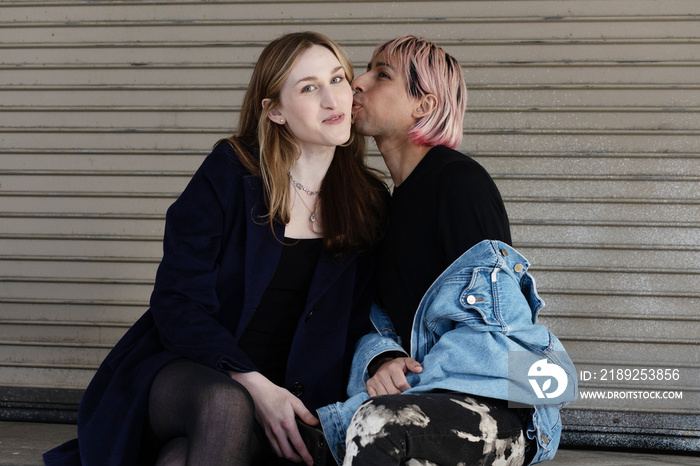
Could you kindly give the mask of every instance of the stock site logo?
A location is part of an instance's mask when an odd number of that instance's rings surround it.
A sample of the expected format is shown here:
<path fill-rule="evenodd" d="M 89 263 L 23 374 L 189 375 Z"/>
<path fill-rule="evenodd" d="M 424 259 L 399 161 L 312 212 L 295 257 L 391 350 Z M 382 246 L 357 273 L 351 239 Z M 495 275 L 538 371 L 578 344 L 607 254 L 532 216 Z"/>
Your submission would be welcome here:
<path fill-rule="evenodd" d="M 528 377 L 536 377 L 528 380 L 538 398 L 555 398 L 563 394 L 567 387 L 568 383 L 568 378 L 565 371 L 557 365 L 552 363 L 548 363 L 547 359 L 540 359 L 530 366 L 528 373 Z M 556 381 L 555 389 L 551 392 L 553 379 Z M 542 385 L 540 386 L 539 380 L 542 380 Z"/>

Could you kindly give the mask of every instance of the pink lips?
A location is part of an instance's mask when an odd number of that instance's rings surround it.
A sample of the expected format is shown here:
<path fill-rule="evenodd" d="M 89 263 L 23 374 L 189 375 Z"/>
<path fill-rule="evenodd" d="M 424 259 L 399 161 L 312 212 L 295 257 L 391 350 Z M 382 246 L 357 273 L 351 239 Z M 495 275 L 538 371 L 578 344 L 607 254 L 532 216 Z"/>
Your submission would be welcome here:
<path fill-rule="evenodd" d="M 345 118 L 345 114 L 335 114 L 324 120 L 323 119 L 323 123 L 328 124 L 335 125 L 339 124 L 343 122 Z"/>

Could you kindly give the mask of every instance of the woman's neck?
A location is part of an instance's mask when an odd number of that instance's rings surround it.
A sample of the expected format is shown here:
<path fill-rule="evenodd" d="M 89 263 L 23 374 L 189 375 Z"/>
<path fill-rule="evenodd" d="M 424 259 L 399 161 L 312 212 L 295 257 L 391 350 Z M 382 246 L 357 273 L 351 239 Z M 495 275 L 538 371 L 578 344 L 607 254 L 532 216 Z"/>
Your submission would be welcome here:
<path fill-rule="evenodd" d="M 311 153 L 303 151 L 299 158 L 295 161 L 290 170 L 295 179 L 306 188 L 312 191 L 319 191 L 329 167 L 332 162 L 335 150 L 330 151 L 318 152 Z"/>

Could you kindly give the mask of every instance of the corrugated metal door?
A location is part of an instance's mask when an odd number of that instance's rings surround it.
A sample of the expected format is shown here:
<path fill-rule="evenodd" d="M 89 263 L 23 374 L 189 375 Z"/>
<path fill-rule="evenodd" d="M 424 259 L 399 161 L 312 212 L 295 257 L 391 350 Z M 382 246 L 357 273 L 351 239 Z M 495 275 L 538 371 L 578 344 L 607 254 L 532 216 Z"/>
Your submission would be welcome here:
<path fill-rule="evenodd" d="M 442 2 L 322 2 L 4 1 L 0 7 L 0 414 L 6 417 L 70 419 L 74 403 L 108 350 L 146 308 L 161 250 L 164 214 L 216 139 L 231 134 L 252 66 L 264 44 L 284 32 L 313 29 L 339 40 L 361 71 L 377 42 L 410 32 L 439 42 L 463 64 L 470 93 L 463 148 L 490 170 L 504 195 L 512 221 L 514 242 L 534 264 L 533 272 L 548 304 L 540 317 L 563 341 L 581 370 L 598 376 L 581 382 L 582 389 L 625 390 L 653 389 L 682 392 L 683 400 L 582 400 L 566 411 L 566 442 L 698 449 L 700 297 L 700 151 L 700 84 L 700 3 L 694 0 L 476 1 Z M 625 370 L 668 369 L 679 378 L 640 382 L 625 378 Z M 69 415 L 58 415 L 62 404 L 68 404 Z M 375 150 L 372 162 L 383 165 Z"/>

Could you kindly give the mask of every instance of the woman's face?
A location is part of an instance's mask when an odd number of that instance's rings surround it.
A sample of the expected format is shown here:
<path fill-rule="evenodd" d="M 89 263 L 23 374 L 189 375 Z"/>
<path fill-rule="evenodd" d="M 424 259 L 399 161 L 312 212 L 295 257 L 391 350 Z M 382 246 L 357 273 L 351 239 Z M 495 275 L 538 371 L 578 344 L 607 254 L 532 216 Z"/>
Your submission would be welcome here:
<path fill-rule="evenodd" d="M 346 142 L 350 138 L 352 101 L 353 97 L 351 86 L 346 78 L 344 70 L 333 52 L 322 46 L 314 45 L 301 54 L 282 87 L 279 106 L 268 114 L 274 123 L 286 124 L 304 153 L 324 151 Z"/>

